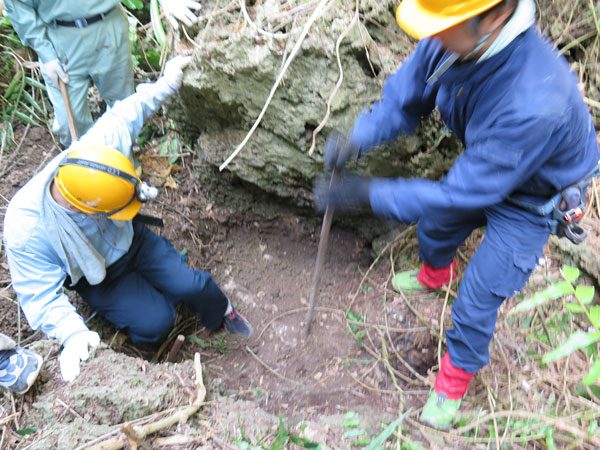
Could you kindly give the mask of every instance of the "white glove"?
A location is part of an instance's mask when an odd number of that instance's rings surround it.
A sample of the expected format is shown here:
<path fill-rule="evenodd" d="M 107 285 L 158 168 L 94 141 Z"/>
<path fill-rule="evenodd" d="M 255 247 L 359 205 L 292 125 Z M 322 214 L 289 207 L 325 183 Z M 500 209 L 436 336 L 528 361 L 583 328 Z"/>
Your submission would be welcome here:
<path fill-rule="evenodd" d="M 169 60 L 166 64 L 164 72 L 163 77 L 169 86 L 176 91 L 181 87 L 183 76 L 183 69 L 192 61 L 192 56 L 183 56 L 179 55 Z"/>
<path fill-rule="evenodd" d="M 80 362 L 88 359 L 89 355 L 89 350 L 94 348 L 99 345 L 100 340 L 99 336 L 96 332 L 88 331 L 82 331 L 66 339 L 59 359 L 59 363 L 62 377 L 65 382 L 72 382 L 80 373 Z"/>
<path fill-rule="evenodd" d="M 66 84 L 70 81 L 67 73 L 64 70 L 59 60 L 55 59 L 46 63 L 41 63 L 41 70 L 52 82 L 56 88 L 59 88 L 59 78 Z"/>
<path fill-rule="evenodd" d="M 176 31 L 178 28 L 178 21 L 182 22 L 185 26 L 190 26 L 198 21 L 197 17 L 192 10 L 198 11 L 201 7 L 200 3 L 194 0 L 158 0 L 164 12 L 167 19 Z"/>

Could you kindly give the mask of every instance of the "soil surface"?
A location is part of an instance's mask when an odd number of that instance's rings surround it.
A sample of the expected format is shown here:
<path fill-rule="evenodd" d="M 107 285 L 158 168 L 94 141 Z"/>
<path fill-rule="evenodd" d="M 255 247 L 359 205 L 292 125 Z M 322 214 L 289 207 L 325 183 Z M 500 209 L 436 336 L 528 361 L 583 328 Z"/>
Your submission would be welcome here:
<path fill-rule="evenodd" d="M 451 324 L 450 303 L 458 287 L 425 294 L 400 295 L 391 289 L 392 272 L 418 267 L 418 254 L 414 228 L 397 229 L 369 244 L 348 228 L 332 226 L 309 336 L 305 336 L 306 320 L 322 219 L 308 212 L 292 213 L 286 210 L 266 216 L 256 213 L 264 204 L 240 210 L 215 202 L 216 194 L 205 191 L 194 175 L 198 164 L 189 154 L 171 166 L 149 146 L 135 155 L 143 167 L 143 178 L 162 187 L 158 200 L 144 206 L 142 212 L 163 218 L 165 226 L 153 230 L 169 238 L 178 250 L 187 255 L 190 266 L 209 271 L 242 314 L 254 325 L 254 335 L 243 339 L 221 330 L 212 333 L 203 328 L 198 319 L 183 307 L 179 308 L 171 335 L 155 344 L 133 346 L 125 334 L 97 315 L 74 293 L 68 294 L 90 328 L 99 332 L 106 350 L 133 356 L 137 368 L 157 363 L 158 372 L 172 380 L 170 365 L 165 364 L 178 334 L 186 339 L 172 362 L 192 361 L 196 352 L 200 353 L 211 406 L 194 423 L 201 427 L 205 420 L 214 420 L 225 431 L 202 438 L 205 447 L 194 444 L 172 448 L 233 448 L 228 442 L 235 438 L 258 444 L 259 437 L 249 438 L 251 425 L 261 423 L 256 417 L 269 414 L 274 438 L 277 433 L 276 417 L 284 417 L 289 427 L 308 436 L 313 425 L 312 438 L 333 448 L 351 448 L 357 438 L 342 425 L 358 413 L 361 427 L 371 439 L 382 431 L 382 423 L 389 422 L 410 409 L 404 440 L 425 442 L 425 448 L 472 448 L 459 433 L 443 437 L 415 421 L 433 383 L 439 357 L 446 351 L 438 338 Z M 487 411 L 492 390 L 501 408 L 512 408 L 513 396 L 530 396 L 530 386 L 540 379 L 524 361 L 520 348 L 527 334 L 503 314 L 520 299 L 511 299 L 502 307 L 491 351 L 492 362 L 475 376 L 460 412 L 473 420 Z M 15 133 L 19 147 L 1 161 L 0 191 L 4 210 L 11 196 L 58 151 L 47 130 L 22 128 Z M 60 378 L 57 361 L 59 349 L 56 345 L 45 353 L 45 367 L 35 387 L 25 396 L 1 402 L 6 416 L 10 409 L 23 412 L 19 423 L 24 424 L 37 398 L 47 398 L 48 392 L 60 392 L 60 419 L 67 413 L 62 398 L 69 399 L 68 389 Z M 33 331 L 20 313 L 11 286 L 6 259 L 0 261 L 0 330 L 27 346 L 46 338 Z M 559 279 L 560 256 L 549 252 L 544 266 L 537 269 L 528 286 L 528 291 L 544 288 L 548 279 Z M 97 379 L 109 380 L 124 362 L 113 365 L 84 363 L 78 384 Z M 458 280 L 482 236 L 475 232 L 458 251 Z M 529 377 L 517 393 L 511 374 L 517 369 Z M 534 412 L 546 398 L 543 391 L 530 401 Z M 322 422 L 328 417 L 337 417 L 337 433 Z M 5 442 L 16 443 L 20 438 L 13 432 Z M 116 413 L 109 426 L 125 420 Z M 89 410 L 104 407 L 101 398 Z M 119 378 L 127 377 L 127 371 L 120 369 Z M 188 391 L 191 382 L 180 382 Z M 190 364 L 181 370 L 191 374 Z M 481 437 L 486 445 L 494 439 Z M 235 406 L 222 399 L 235 399 Z"/>
<path fill-rule="evenodd" d="M 188 156 L 170 168 L 149 149 L 136 155 L 143 167 L 143 177 L 163 187 L 158 201 L 144 206 L 142 212 L 162 217 L 166 226 L 154 230 L 170 239 L 178 250 L 187 254 L 190 266 L 209 271 L 238 309 L 254 326 L 254 335 L 247 339 L 231 335 L 223 330 L 212 333 L 203 328 L 195 317 L 183 307 L 179 308 L 172 335 L 158 343 L 134 347 L 124 333 L 99 317 L 74 292 L 69 295 L 90 328 L 100 332 L 103 342 L 115 350 L 153 362 L 164 362 L 175 338 L 180 333 L 187 338 L 175 359 L 180 362 L 193 357 L 194 352 L 200 352 L 208 384 L 218 393 L 253 401 L 270 414 L 304 418 L 340 414 L 365 408 L 379 417 L 393 417 L 398 412 L 400 387 L 417 395 L 406 398 L 417 407 L 424 402 L 429 387 L 411 374 L 410 365 L 423 376 L 435 361 L 434 343 L 426 330 L 408 311 L 402 300 L 392 298 L 388 288 L 390 266 L 386 256 L 373 265 L 376 255 L 370 246 L 350 231 L 332 227 L 309 336 L 305 336 L 307 314 L 320 231 L 320 218 L 282 213 L 268 218 L 246 211 L 242 212 L 213 204 L 210 197 L 193 179 L 193 159 Z M 16 132 L 17 139 L 25 137 L 17 151 L 4 160 L 0 189 L 4 206 L 16 191 L 59 151 L 46 130 L 22 128 Z M 1 331 L 26 345 L 46 337 L 31 329 L 17 307 L 4 257 L 0 269 L 3 290 L 0 302 Z M 386 368 L 381 358 L 382 342 L 390 338 L 393 346 L 386 350 L 391 355 L 400 348 L 406 349 L 407 366 L 390 356 L 396 367 Z M 404 255 L 409 266 L 417 261 L 414 248 Z M 46 375 L 55 381 L 61 381 L 57 371 Z M 405 378 L 393 379 L 391 371 Z M 59 354 L 55 351 L 49 356 L 54 360 Z"/>

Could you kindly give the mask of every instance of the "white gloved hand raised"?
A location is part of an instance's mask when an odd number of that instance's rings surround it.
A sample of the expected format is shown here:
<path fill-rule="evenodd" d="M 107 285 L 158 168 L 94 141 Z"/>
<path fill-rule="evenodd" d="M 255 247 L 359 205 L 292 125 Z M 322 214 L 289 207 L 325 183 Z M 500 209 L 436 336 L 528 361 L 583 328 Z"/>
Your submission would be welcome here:
<path fill-rule="evenodd" d="M 169 86 L 176 91 L 181 87 L 183 76 L 183 69 L 192 61 L 192 56 L 183 56 L 179 55 L 171 59 L 166 63 L 164 72 L 163 77 Z"/>
<path fill-rule="evenodd" d="M 197 16 L 192 10 L 198 11 L 201 7 L 200 3 L 194 0 L 158 0 L 164 12 L 167 19 L 176 31 L 178 28 L 178 21 L 182 22 L 185 26 L 190 26 L 198 21 Z"/>
<path fill-rule="evenodd" d="M 94 348 L 99 345 L 100 340 L 99 336 L 96 332 L 88 331 L 81 331 L 69 337 L 65 342 L 59 358 L 59 363 L 62 377 L 65 382 L 72 382 L 80 373 L 80 362 L 88 359 L 89 355 L 89 350 Z"/>
<path fill-rule="evenodd" d="M 41 63 L 40 66 L 42 72 L 49 78 L 56 88 L 59 88 L 59 78 L 66 84 L 70 81 L 68 75 L 63 68 L 62 65 L 58 59 L 54 59 L 46 63 Z"/>

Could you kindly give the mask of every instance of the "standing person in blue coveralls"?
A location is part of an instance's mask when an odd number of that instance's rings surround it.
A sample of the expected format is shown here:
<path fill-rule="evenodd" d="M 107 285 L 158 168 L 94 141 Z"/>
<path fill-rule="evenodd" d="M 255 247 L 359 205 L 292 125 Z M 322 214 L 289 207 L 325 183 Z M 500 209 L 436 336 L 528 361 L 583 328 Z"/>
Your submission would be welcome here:
<path fill-rule="evenodd" d="M 192 311 L 199 314 L 204 327 L 211 330 L 224 326 L 229 332 L 249 336 L 252 332 L 251 326 L 235 309 L 208 272 L 190 269 L 183 258 L 168 240 L 155 234 L 139 222 L 132 221 L 140 209 L 142 202 L 156 195 L 155 191 L 138 178 L 129 157 L 131 148 L 145 121 L 181 86 L 184 68 L 192 58 L 178 56 L 167 63 L 162 77 L 152 84 L 140 84 L 135 94 L 115 103 L 80 140 L 58 155 L 16 193 L 9 203 L 5 214 L 3 238 L 13 286 L 24 314 L 33 329 L 40 329 L 50 338 L 57 339 L 63 347 L 58 361 L 64 381 L 73 381 L 80 372 L 80 362 L 88 358 L 90 349 L 99 344 L 99 334 L 89 330 L 63 291 L 63 286 L 76 291 L 95 310 L 118 328 L 126 329 L 133 343 L 154 342 L 167 334 L 175 318 L 175 306 L 182 302 Z"/>
<path fill-rule="evenodd" d="M 71 108 L 78 136 L 82 135 L 92 126 L 93 121 L 87 98 L 88 89 L 92 80 L 109 107 L 134 92 L 133 68 L 128 37 L 128 20 L 119 0 L 4 0 L 6 12 L 14 28 L 24 45 L 31 47 L 37 53 L 50 100 L 54 108 L 55 118 L 52 129 L 66 148 L 71 142 L 65 106 L 59 88 L 59 78 L 66 84 Z M 159 0 L 164 12 L 173 27 L 177 29 L 177 20 L 188 26 L 198 20 L 193 11 L 200 9 L 200 3 L 194 0 Z"/>
<path fill-rule="evenodd" d="M 378 216 L 403 222 L 416 222 L 421 269 L 397 274 L 393 281 L 394 288 L 405 292 L 439 288 L 454 275 L 456 249 L 475 229 L 486 226 L 485 236 L 466 269 L 452 310 L 453 328 L 446 332 L 447 353 L 443 356 L 435 384 L 420 417 L 423 422 L 441 430 L 451 428 L 473 375 L 489 362 L 489 345 L 495 329 L 497 312 L 503 301 L 523 288 L 540 257 L 552 231 L 580 241 L 582 228 L 572 225 L 581 214 L 586 185 L 597 174 L 599 153 L 593 121 L 567 63 L 536 30 L 534 0 L 475 0 L 465 1 L 403 0 L 397 11 L 397 22 L 410 35 L 420 40 L 416 49 L 386 82 L 380 100 L 358 116 L 349 135 L 331 134 L 325 144 L 325 169 L 342 168 L 350 158 L 360 157 L 375 146 L 396 139 L 399 133 L 413 133 L 420 118 L 429 114 L 436 105 L 445 123 L 463 142 L 465 149 L 442 180 L 347 177 L 330 189 L 325 175 L 315 180 L 314 199 L 319 211 L 330 205 L 337 211 L 368 207 Z"/>

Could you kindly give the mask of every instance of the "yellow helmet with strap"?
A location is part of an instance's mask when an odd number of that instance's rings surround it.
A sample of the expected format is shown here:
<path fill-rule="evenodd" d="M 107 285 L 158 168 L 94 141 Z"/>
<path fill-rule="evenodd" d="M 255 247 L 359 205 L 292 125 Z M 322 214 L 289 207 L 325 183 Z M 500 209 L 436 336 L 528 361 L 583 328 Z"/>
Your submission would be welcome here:
<path fill-rule="evenodd" d="M 406 33 L 417 39 L 422 39 L 438 33 L 453 26 L 472 18 L 490 9 L 504 0 L 468 0 L 464 1 L 450 0 L 403 0 L 396 10 L 396 18 L 399 25 Z"/>
<path fill-rule="evenodd" d="M 106 146 L 87 146 L 70 152 L 60 164 L 54 181 L 60 193 L 71 205 L 88 214 L 101 214 L 111 219 L 118 220 L 130 220 L 137 214 L 141 207 L 141 203 L 138 196 L 142 182 L 137 176 L 133 164 L 124 154 L 117 150 Z"/>

